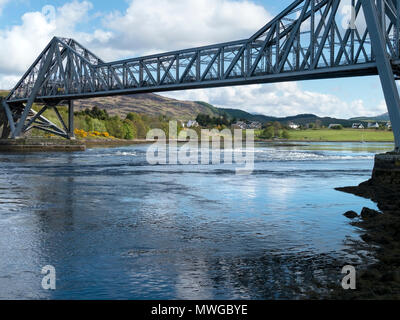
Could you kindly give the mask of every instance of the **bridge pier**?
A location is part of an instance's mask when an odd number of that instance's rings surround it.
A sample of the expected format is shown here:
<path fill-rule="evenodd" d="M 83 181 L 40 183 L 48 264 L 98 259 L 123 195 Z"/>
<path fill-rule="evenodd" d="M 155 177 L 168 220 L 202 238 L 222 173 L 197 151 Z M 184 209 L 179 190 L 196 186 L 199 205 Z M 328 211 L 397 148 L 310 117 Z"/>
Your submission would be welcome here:
<path fill-rule="evenodd" d="M 73 100 L 69 100 L 68 105 L 68 131 L 67 129 L 68 138 L 71 140 L 75 140 L 74 127 L 74 102 Z"/>
<path fill-rule="evenodd" d="M 51 134 L 57 135 L 70 140 L 75 140 L 74 127 L 74 105 L 73 100 L 68 100 L 68 119 L 67 123 L 65 122 L 57 108 L 58 103 L 50 105 L 48 104 L 44 105 L 41 110 L 37 112 L 27 106 L 21 105 L 23 112 L 27 114 L 27 119 L 24 121 L 21 119 L 14 121 L 19 116 L 14 113 L 17 111 L 12 112 L 10 107 L 5 100 L 0 99 L 0 130 L 0 139 L 6 139 L 10 138 L 15 139 L 23 138 L 24 134 L 33 129 L 38 129 Z M 44 111 L 53 109 L 63 128 L 60 128 L 55 124 L 43 116 Z M 22 129 L 17 130 L 18 126 Z"/>
<path fill-rule="evenodd" d="M 376 59 L 377 67 L 390 118 L 395 141 L 395 152 L 400 154 L 400 98 L 394 75 L 393 68 L 387 52 L 385 34 L 386 36 L 385 26 L 382 25 L 384 20 L 383 19 L 384 15 L 383 10 L 376 10 L 375 1 L 373 0 L 362 0 L 362 3 L 365 17 L 370 36 L 372 46 Z"/>

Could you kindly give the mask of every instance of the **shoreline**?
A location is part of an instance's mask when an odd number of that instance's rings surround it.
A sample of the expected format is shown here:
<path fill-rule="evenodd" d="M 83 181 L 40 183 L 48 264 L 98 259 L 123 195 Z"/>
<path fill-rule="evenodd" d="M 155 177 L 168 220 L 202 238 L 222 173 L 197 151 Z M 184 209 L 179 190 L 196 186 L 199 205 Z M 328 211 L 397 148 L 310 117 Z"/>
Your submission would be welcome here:
<path fill-rule="evenodd" d="M 351 187 L 334 188 L 338 191 L 351 194 L 368 199 L 377 204 L 379 211 L 373 210 L 368 208 L 364 208 L 360 215 L 352 211 L 345 214 L 351 220 L 350 224 L 359 229 L 362 233 L 361 238 L 364 243 L 354 243 L 353 248 L 356 254 L 360 253 L 364 250 L 370 251 L 376 260 L 373 264 L 366 266 L 361 266 L 357 273 L 357 290 L 350 292 L 348 291 L 343 294 L 343 290 L 332 293 L 334 298 L 345 299 L 385 299 L 396 300 L 400 298 L 400 199 L 400 185 L 385 185 L 371 179 L 357 186 Z"/>
<path fill-rule="evenodd" d="M 279 142 L 288 143 L 302 143 L 300 142 L 307 143 L 315 142 L 330 143 L 393 143 L 394 145 L 394 141 L 384 141 L 386 140 L 380 141 L 376 140 L 372 141 L 373 140 L 368 141 L 350 140 L 275 140 L 259 139 L 255 139 L 255 142 L 274 142 L 281 143 Z"/>

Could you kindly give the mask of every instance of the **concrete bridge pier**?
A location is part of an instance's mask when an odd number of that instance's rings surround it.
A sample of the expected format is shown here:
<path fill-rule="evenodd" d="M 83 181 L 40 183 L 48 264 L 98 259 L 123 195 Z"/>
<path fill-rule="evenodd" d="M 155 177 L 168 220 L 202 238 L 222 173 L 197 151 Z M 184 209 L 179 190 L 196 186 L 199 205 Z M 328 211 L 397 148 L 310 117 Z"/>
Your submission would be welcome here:
<path fill-rule="evenodd" d="M 378 72 L 380 79 L 392 126 L 392 128 L 395 140 L 395 152 L 400 154 L 400 97 L 396 83 L 392 63 L 386 49 L 386 28 L 383 24 L 385 13 L 382 7 L 378 10 L 374 10 L 375 4 L 375 0 L 363 0 L 362 3 L 365 17 L 371 40 L 372 47 L 375 55 Z"/>
<path fill-rule="evenodd" d="M 68 103 L 68 126 L 67 131 L 68 139 L 73 140 L 75 140 L 74 127 L 74 102 L 73 100 L 69 100 Z"/>
<path fill-rule="evenodd" d="M 386 154 L 382 154 L 376 155 L 375 159 L 375 163 L 371 181 L 375 184 L 390 185 L 395 185 L 400 186 L 400 153 L 388 153 Z"/>
<path fill-rule="evenodd" d="M 374 52 L 376 60 L 378 72 L 387 106 L 395 141 L 395 148 L 393 152 L 385 154 L 376 155 L 372 177 L 370 183 L 376 185 L 387 185 L 400 186 L 400 95 L 396 84 L 392 61 L 389 56 L 386 49 L 386 41 L 385 37 L 386 33 L 385 20 L 385 10 L 381 7 L 375 11 L 375 0 L 362 0 L 363 8 L 368 29 L 370 33 L 371 42 Z"/>

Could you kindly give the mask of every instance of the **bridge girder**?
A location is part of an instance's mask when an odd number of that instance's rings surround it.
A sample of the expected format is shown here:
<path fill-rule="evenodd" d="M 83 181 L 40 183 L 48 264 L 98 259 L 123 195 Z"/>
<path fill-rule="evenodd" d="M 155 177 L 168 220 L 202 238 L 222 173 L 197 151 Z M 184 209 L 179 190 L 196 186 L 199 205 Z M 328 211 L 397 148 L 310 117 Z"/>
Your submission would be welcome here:
<path fill-rule="evenodd" d="M 339 8 L 346 0 L 296 0 L 249 39 L 106 63 L 73 39 L 54 38 L 29 69 L 2 104 L 9 120 L 12 138 L 18 137 L 28 129 L 26 123 L 32 120 L 31 108 L 34 102 L 49 105 L 71 100 L 104 96 L 152 92 L 157 92 L 261 83 L 375 75 L 380 74 L 396 140 L 396 148 L 400 148 L 400 99 L 395 83 L 394 76 L 400 76 L 400 0 L 348 0 L 353 6 L 353 22 L 348 29 L 341 26 L 343 18 L 339 13 Z M 25 104 L 21 113 L 19 106 Z"/>

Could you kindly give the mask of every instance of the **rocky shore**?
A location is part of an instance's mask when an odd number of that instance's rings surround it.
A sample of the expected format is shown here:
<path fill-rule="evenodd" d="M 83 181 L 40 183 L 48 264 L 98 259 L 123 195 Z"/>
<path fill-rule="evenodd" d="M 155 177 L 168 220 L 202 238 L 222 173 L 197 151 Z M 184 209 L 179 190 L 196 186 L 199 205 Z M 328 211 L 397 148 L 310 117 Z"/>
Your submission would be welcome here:
<path fill-rule="evenodd" d="M 34 138 L 27 138 L 25 139 L 0 139 L 0 152 L 65 152 L 86 151 L 86 145 L 80 141 L 76 140 L 56 139 Z"/>
<path fill-rule="evenodd" d="M 372 177 L 369 181 L 363 183 L 358 186 L 354 187 L 337 188 L 337 190 L 353 194 L 362 197 L 370 199 L 378 204 L 379 212 L 365 207 L 360 214 L 352 211 L 344 214 L 351 220 L 351 224 L 363 231 L 361 238 L 373 252 L 376 262 L 366 267 L 358 272 L 357 283 L 357 290 L 351 291 L 341 291 L 334 294 L 334 298 L 349 299 L 400 299 L 400 154 L 389 153 L 382 155 L 377 155 L 375 161 L 375 165 Z M 355 250 L 363 250 L 362 244 L 355 244 Z"/>

